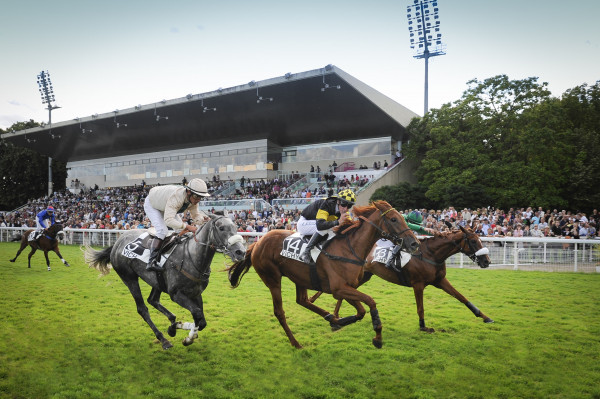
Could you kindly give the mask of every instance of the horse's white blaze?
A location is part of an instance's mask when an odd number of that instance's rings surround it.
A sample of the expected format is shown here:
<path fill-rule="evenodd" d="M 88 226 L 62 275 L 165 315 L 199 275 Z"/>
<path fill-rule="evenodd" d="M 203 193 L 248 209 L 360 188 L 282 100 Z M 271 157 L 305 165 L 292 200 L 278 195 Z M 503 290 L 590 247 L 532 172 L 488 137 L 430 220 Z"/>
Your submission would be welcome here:
<path fill-rule="evenodd" d="M 476 256 L 489 255 L 489 249 L 487 247 L 483 247 L 485 248 L 482 248 L 476 252 L 475 253 Z"/>

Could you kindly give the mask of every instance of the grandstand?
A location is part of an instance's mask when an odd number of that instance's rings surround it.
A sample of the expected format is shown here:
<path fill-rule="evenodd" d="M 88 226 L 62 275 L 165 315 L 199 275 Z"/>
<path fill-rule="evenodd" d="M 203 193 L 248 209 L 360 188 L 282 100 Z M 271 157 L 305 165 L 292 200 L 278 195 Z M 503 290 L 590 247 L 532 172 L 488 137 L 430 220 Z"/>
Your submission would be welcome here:
<path fill-rule="evenodd" d="M 358 196 L 358 204 L 366 204 L 373 190 L 379 186 L 412 180 L 414 166 L 408 162 L 394 165 L 387 170 L 360 170 L 354 165 L 392 164 L 396 153 L 407 139 L 406 126 L 416 114 L 335 66 L 328 65 L 324 68 L 298 73 L 291 73 L 261 81 L 253 81 L 237 86 L 144 105 L 140 104 L 128 109 L 116 110 L 20 131 L 3 134 L 3 139 L 67 163 L 68 175 L 67 182 L 77 180 L 77 187 L 72 187 L 73 192 L 86 187 L 128 187 L 144 183 L 150 185 L 176 183 L 198 177 L 208 181 L 220 180 L 238 183 L 242 177 L 249 179 L 281 180 L 294 173 L 306 178 L 299 189 L 319 190 L 323 185 L 314 175 L 308 174 L 311 167 L 320 168 L 321 174 L 334 173 L 339 177 L 359 172 L 371 175 L 370 183 Z M 229 186 L 223 195 L 234 192 L 235 187 Z"/>

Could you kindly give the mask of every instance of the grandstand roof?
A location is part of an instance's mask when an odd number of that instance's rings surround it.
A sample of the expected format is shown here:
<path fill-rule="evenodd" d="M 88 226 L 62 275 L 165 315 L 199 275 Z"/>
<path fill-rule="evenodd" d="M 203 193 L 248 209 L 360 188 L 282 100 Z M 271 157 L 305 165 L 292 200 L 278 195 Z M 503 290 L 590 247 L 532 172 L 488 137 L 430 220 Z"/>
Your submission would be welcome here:
<path fill-rule="evenodd" d="M 329 65 L 320 69 L 296 73 L 209 92 L 110 112 L 52 124 L 52 128 L 45 126 L 4 134 L 3 138 L 19 146 L 26 147 L 59 160 L 74 161 L 203 146 L 262 139 L 267 139 L 281 146 L 303 145 L 324 142 L 391 136 L 400 141 L 410 120 L 418 115 L 333 65 Z"/>

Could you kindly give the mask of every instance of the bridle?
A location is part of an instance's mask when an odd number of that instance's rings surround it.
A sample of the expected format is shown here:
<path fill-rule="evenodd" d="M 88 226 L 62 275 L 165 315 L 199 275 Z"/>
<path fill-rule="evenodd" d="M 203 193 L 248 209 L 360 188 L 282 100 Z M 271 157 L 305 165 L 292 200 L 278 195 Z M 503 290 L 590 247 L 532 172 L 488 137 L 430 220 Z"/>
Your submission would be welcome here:
<path fill-rule="evenodd" d="M 359 218 L 374 227 L 378 231 L 382 238 L 384 238 L 392 242 L 397 245 L 403 246 L 403 239 L 400 235 L 411 229 L 407 228 L 397 233 L 389 233 L 385 231 L 379 226 L 360 214 Z M 347 244 L 352 254 L 357 260 L 346 258 L 331 254 L 322 249 L 321 252 L 329 258 L 333 260 L 343 261 L 361 266 L 364 266 L 366 259 L 361 259 L 355 252 L 353 247 L 350 243 L 349 237 L 347 235 L 346 238 Z M 389 212 L 396 209 L 392 207 L 386 211 L 382 211 L 381 209 L 377 208 L 379 210 L 381 218 L 390 231 L 392 228 L 391 223 L 385 215 Z M 348 228 L 341 233 L 344 233 L 351 228 Z"/>
<path fill-rule="evenodd" d="M 411 229 L 407 228 L 397 233 L 389 233 L 385 231 L 380 227 L 363 216 L 362 215 L 358 217 L 364 221 L 372 225 L 375 229 L 379 231 L 381 237 L 397 245 L 403 246 L 404 239 L 400 236 Z M 389 212 L 396 209 L 393 207 L 385 211 L 380 210 L 382 209 L 377 208 L 381 214 L 381 217 L 388 230 L 393 230 L 393 226 L 389 220 L 385 215 Z"/>
<path fill-rule="evenodd" d="M 219 216 L 216 218 L 211 220 L 204 226 L 200 229 L 198 229 L 194 235 L 194 241 L 200 245 L 204 245 L 210 247 L 211 249 L 225 251 L 228 246 L 228 242 L 214 244 L 218 241 L 215 236 L 214 232 L 216 228 L 216 224 L 218 220 L 226 217 L 224 216 Z M 210 228 L 208 236 L 208 242 L 201 242 L 196 236 L 210 223 Z"/>
<path fill-rule="evenodd" d="M 489 254 L 489 248 L 483 247 L 479 250 L 475 248 L 469 239 L 467 233 L 463 233 L 461 237 L 458 241 L 450 241 L 457 247 L 459 251 L 469 257 L 474 263 L 479 264 L 478 256 L 487 255 Z M 465 240 L 470 252 L 470 254 L 463 250 L 461 243 Z"/>

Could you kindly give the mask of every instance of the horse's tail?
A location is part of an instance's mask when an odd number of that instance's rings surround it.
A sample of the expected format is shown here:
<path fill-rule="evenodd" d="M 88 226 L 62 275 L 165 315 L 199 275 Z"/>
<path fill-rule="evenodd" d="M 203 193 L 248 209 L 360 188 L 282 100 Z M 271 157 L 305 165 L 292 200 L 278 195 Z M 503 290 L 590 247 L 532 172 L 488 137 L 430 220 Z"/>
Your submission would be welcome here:
<path fill-rule="evenodd" d="M 10 240 L 12 242 L 17 242 L 22 240 L 22 234 L 15 234 L 15 236 L 14 234 Z"/>
<path fill-rule="evenodd" d="M 94 268 L 102 273 L 100 275 L 105 275 L 109 273 L 111 268 L 110 265 L 110 256 L 113 246 L 97 251 L 92 248 L 88 245 L 79 248 L 84 252 L 84 257 L 85 263 L 89 265 L 89 267 Z"/>
<path fill-rule="evenodd" d="M 234 288 L 238 287 L 240 283 L 242 278 L 246 273 L 252 265 L 251 260 L 251 255 L 253 250 L 256 243 L 252 243 L 247 249 L 244 259 L 236 262 L 234 264 L 227 268 L 228 274 L 228 278 L 233 289 Z"/>

